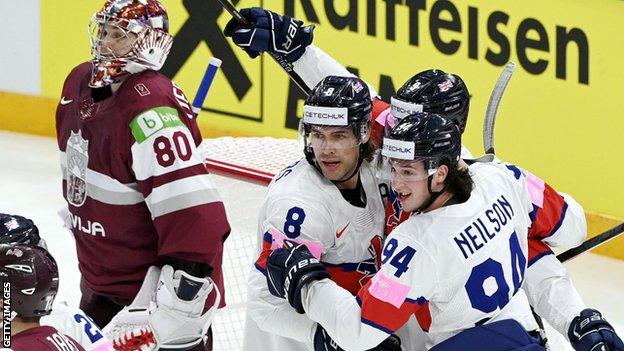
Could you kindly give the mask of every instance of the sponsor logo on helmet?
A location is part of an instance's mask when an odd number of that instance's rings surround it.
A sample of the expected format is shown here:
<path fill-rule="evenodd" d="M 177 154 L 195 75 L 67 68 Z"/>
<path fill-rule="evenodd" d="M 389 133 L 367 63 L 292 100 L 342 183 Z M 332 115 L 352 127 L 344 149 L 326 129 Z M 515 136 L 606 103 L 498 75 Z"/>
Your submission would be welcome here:
<path fill-rule="evenodd" d="M 454 86 L 452 81 L 449 80 L 447 80 L 443 82 L 438 84 L 438 86 L 441 92 L 445 92 L 449 90 Z"/>
<path fill-rule="evenodd" d="M 391 113 L 395 118 L 400 119 L 404 117 L 414 113 L 423 111 L 423 105 L 419 104 L 412 103 L 405 101 L 392 97 L 391 100 Z"/>
<path fill-rule="evenodd" d="M 414 153 L 415 146 L 413 142 L 404 141 L 400 140 L 396 140 L 388 138 L 384 138 L 383 142 L 382 155 L 388 157 L 392 158 L 409 160 L 413 160 L 415 152 Z"/>
<path fill-rule="evenodd" d="M 325 107 L 304 105 L 304 114 L 303 119 L 304 123 L 311 124 L 325 125 L 336 126 L 344 126 L 348 125 L 348 108 Z"/>
<path fill-rule="evenodd" d="M 412 152 L 412 148 L 410 147 L 400 147 L 393 145 L 384 145 L 384 150 L 392 152 L 408 153 Z"/>
<path fill-rule="evenodd" d="M 67 142 L 66 153 L 67 164 L 66 179 L 67 184 L 66 189 L 66 198 L 69 203 L 77 207 L 83 206 L 87 196 L 86 171 L 88 162 L 88 146 L 89 142 L 82 137 L 80 128 L 77 133 L 71 132 Z"/>
<path fill-rule="evenodd" d="M 305 116 L 309 118 L 331 119 L 342 119 L 346 118 L 344 113 L 325 113 L 311 112 L 307 112 L 306 111 Z"/>

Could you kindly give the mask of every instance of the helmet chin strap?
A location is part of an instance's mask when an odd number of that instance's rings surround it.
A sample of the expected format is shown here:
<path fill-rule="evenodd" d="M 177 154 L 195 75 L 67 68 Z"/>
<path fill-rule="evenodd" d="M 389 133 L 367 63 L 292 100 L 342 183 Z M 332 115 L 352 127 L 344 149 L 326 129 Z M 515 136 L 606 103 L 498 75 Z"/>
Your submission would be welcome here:
<path fill-rule="evenodd" d="M 446 189 L 446 185 L 439 191 L 436 192 L 432 190 L 431 184 L 433 178 L 433 174 L 427 177 L 427 186 L 428 192 L 430 196 L 428 200 L 428 201 L 415 211 L 416 213 L 420 213 L 424 210 L 428 208 Z"/>
<path fill-rule="evenodd" d="M 342 180 L 330 180 L 334 185 L 340 184 L 346 182 L 350 180 L 359 173 L 360 168 L 364 160 L 362 148 L 363 148 L 363 144 L 360 144 L 359 148 L 358 163 L 354 170 L 348 177 Z M 307 161 L 315 168 L 320 175 L 324 176 L 324 175 L 312 151 L 310 152 L 305 152 L 305 156 Z"/>
<path fill-rule="evenodd" d="M 339 184 L 346 182 L 350 180 L 359 173 L 360 168 L 363 162 L 363 159 L 361 147 L 360 147 L 357 165 L 351 174 L 351 175 L 346 178 L 347 179 L 333 181 L 333 179 L 331 182 L 336 185 Z"/>

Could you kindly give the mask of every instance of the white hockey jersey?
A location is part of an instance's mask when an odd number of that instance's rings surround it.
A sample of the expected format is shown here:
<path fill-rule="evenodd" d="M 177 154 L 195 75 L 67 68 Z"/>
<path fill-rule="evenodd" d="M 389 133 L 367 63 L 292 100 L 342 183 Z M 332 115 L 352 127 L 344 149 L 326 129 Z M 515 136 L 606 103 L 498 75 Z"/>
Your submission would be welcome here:
<path fill-rule="evenodd" d="M 105 336 L 103 331 L 81 310 L 77 308 L 71 308 L 64 302 L 55 302 L 51 314 L 40 318 L 40 324 L 53 327 L 63 334 L 70 336 L 80 344 L 84 349 L 89 351 L 96 350 L 113 350 L 110 342 Z"/>
<path fill-rule="evenodd" d="M 251 274 L 249 284 L 249 296 L 244 343 L 244 350 L 311 350 L 316 323 L 304 315 L 296 313 L 285 300 L 272 296 L 268 290 L 265 277 L 266 259 L 273 248 L 280 246 L 284 238 L 305 243 L 327 268 L 333 280 L 353 297 L 377 271 L 381 263 L 380 259 L 384 218 L 384 207 L 372 165 L 365 161 L 361 166 L 360 177 L 366 197 L 366 206 L 362 208 L 354 206 L 345 200 L 336 186 L 317 172 L 306 160 L 302 159 L 276 176 L 270 186 L 259 216 L 259 257 Z"/>
<path fill-rule="evenodd" d="M 387 238 L 382 255 L 382 268 L 360 292 L 356 298 L 328 280 L 313 282 L 304 292 L 303 304 L 308 316 L 323 325 L 333 339 L 346 350 L 366 350 L 375 346 L 405 323 L 412 315 L 416 316 L 422 328 L 428 332 L 427 348 L 431 347 L 468 328 L 503 319 L 515 319 L 527 330 L 538 329 L 525 294 L 521 287 L 527 266 L 528 234 L 533 206 L 525 184 L 525 179 L 504 165 L 477 163 L 470 166 L 475 186 L 469 199 L 465 203 L 443 207 L 427 213 L 416 215 L 398 226 Z"/>

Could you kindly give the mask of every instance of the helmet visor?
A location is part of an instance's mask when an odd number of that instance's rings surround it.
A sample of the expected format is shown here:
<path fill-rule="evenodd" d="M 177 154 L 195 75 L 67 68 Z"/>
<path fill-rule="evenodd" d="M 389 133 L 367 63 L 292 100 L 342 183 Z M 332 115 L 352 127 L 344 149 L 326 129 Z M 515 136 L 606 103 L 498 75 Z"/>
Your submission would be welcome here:
<path fill-rule="evenodd" d="M 138 34 L 141 30 L 140 25 L 127 20 L 114 17 L 101 13 L 97 13 L 93 16 L 89 26 L 89 33 L 91 44 L 92 57 L 96 60 L 100 60 L 104 61 L 124 58 L 130 56 L 139 37 Z"/>
<path fill-rule="evenodd" d="M 306 148 L 321 149 L 346 149 L 359 147 L 365 137 L 362 133 L 366 134 L 368 129 L 358 130 L 358 134 L 356 134 L 356 129 L 353 125 L 343 126 L 312 125 L 301 122 L 300 125 L 300 135 L 303 139 Z"/>
<path fill-rule="evenodd" d="M 425 179 L 436 171 L 436 168 L 431 168 L 431 158 L 415 155 L 415 143 L 410 141 L 398 140 L 386 137 L 383 139 L 382 154 L 379 160 L 378 168 L 380 176 L 384 179 L 400 179 L 406 181 L 416 181 Z"/>
<path fill-rule="evenodd" d="M 420 181 L 424 180 L 436 172 L 436 168 L 430 169 L 426 169 L 427 164 L 426 159 L 408 160 L 395 159 L 386 157 L 382 157 L 383 166 L 381 168 L 383 179 L 387 179 L 393 181 L 403 181 L 407 182 Z"/>

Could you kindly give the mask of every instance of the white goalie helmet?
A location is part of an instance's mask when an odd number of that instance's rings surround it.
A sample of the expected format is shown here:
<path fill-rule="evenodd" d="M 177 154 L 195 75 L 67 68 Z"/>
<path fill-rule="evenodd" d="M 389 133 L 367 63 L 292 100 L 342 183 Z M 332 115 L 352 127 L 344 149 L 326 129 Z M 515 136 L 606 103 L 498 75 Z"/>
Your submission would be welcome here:
<path fill-rule="evenodd" d="M 96 88 L 122 81 L 130 75 L 146 70 L 159 70 L 163 65 L 169 53 L 174 39 L 168 32 L 168 17 L 165 9 L 157 0 L 107 0 L 103 8 L 93 15 L 89 28 L 91 43 L 93 70 L 90 86 Z"/>

